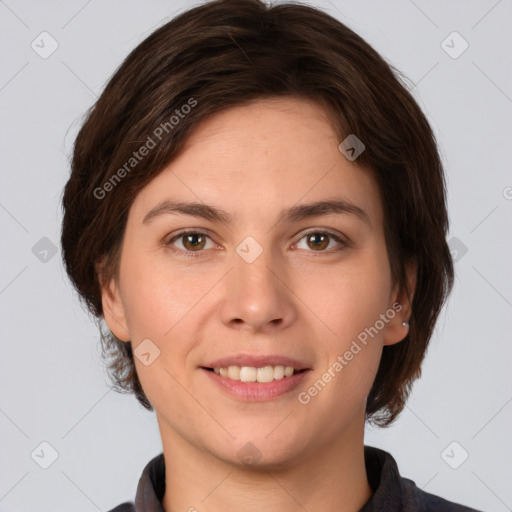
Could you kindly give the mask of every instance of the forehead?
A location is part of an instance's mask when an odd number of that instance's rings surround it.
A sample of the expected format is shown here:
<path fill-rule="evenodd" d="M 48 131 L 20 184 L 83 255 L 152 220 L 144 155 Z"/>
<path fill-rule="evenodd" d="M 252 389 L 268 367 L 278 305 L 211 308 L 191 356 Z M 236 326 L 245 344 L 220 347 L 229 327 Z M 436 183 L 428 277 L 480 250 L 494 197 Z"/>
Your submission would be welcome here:
<path fill-rule="evenodd" d="M 355 203 L 366 211 L 376 224 L 381 223 L 382 213 L 378 188 L 370 172 L 345 158 L 338 148 L 340 142 L 326 111 L 316 102 L 287 98 L 261 100 L 223 110 L 203 120 L 188 138 L 182 151 L 138 195 L 132 207 L 137 217 L 142 218 L 159 202 L 168 199 L 201 202 L 217 206 L 232 213 L 235 217 L 241 219 L 258 213 L 261 221 L 288 207 L 302 203 L 339 198 Z"/>

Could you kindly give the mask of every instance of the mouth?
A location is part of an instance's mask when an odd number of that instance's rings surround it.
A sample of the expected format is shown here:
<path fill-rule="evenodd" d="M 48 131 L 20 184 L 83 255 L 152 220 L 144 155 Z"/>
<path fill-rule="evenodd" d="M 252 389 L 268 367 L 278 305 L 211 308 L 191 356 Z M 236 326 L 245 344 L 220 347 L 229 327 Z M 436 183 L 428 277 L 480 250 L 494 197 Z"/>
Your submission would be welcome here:
<path fill-rule="evenodd" d="M 255 354 L 242 353 L 209 361 L 199 367 L 205 376 L 230 397 L 243 401 L 260 402 L 275 399 L 279 397 L 292 396 L 291 392 L 303 383 L 307 374 L 313 370 L 311 364 L 279 354 Z"/>
<path fill-rule="evenodd" d="M 297 369 L 292 366 L 278 365 L 267 365 L 259 367 L 230 365 L 221 367 L 200 367 L 206 370 L 234 381 L 249 383 L 253 382 L 264 383 L 268 383 L 289 378 L 295 375 L 308 371 L 308 368 Z"/>

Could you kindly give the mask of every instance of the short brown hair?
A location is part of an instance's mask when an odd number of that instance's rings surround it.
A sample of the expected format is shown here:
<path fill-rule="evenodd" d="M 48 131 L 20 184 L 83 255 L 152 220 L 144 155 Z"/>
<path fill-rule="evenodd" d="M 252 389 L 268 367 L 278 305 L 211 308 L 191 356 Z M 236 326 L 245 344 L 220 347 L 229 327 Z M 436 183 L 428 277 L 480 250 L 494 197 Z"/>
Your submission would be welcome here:
<path fill-rule="evenodd" d="M 404 341 L 384 348 L 378 371 L 367 401 L 366 419 L 379 426 L 388 426 L 403 409 L 413 382 L 421 375 L 421 365 L 439 313 L 453 284 L 453 264 L 446 240 L 448 225 L 445 179 L 434 136 L 425 116 L 395 70 L 357 34 L 332 16 L 310 6 L 288 3 L 269 6 L 259 0 L 215 0 L 188 10 L 156 30 L 128 55 L 106 86 L 96 104 L 91 107 L 74 143 L 71 175 L 63 193 L 62 253 L 67 272 L 88 309 L 99 320 L 103 352 L 115 388 L 122 392 L 133 392 L 144 408 L 153 409 L 142 388 L 136 372 L 130 342 L 123 342 L 101 328 L 102 310 L 100 282 L 117 276 L 120 251 L 129 208 L 138 192 L 177 155 L 191 131 L 208 115 L 261 98 L 294 97 L 319 102 L 327 111 L 341 141 L 353 133 L 367 146 L 356 162 L 371 171 L 379 187 L 384 209 L 384 231 L 393 280 L 406 287 L 405 265 L 411 261 L 417 262 L 417 281 L 412 304 L 409 334 Z M 160 127 L 161 137 L 147 155 L 127 168 L 127 163 Z M 175 123 L 171 121 L 186 104 L 195 105 Z"/>

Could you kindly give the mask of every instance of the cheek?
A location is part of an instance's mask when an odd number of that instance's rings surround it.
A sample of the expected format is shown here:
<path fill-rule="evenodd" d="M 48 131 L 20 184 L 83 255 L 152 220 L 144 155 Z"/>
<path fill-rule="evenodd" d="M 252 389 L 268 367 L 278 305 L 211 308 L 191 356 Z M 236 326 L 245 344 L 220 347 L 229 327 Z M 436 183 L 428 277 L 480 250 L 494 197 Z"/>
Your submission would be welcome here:
<path fill-rule="evenodd" d="M 187 277 L 154 258 L 150 261 L 134 253 L 125 260 L 124 281 L 125 310 L 133 342 L 134 358 L 137 373 L 144 392 L 156 410 L 168 408 L 169 402 L 173 403 L 173 411 L 185 410 L 190 397 L 184 392 L 179 383 L 185 381 L 187 370 L 187 356 L 194 344 L 195 337 L 191 328 L 194 311 L 193 307 L 206 291 L 195 288 L 192 283 L 197 282 Z M 157 355 L 148 366 L 137 356 L 139 343 L 147 339 L 151 341 L 149 352 Z"/>
<path fill-rule="evenodd" d="M 358 410 L 371 389 L 378 367 L 382 351 L 382 339 L 386 326 L 381 319 L 381 315 L 386 313 L 389 307 L 388 300 L 391 287 L 391 280 L 387 261 L 378 257 L 379 251 L 377 247 L 373 253 L 369 251 L 367 256 L 352 259 L 345 265 L 323 275 L 317 275 L 315 280 L 302 287 L 302 291 L 307 297 L 304 301 L 323 322 L 315 322 L 319 327 L 316 334 L 323 341 L 319 345 L 324 353 L 315 389 L 305 390 L 313 396 L 318 396 L 317 405 L 326 414 L 333 415 L 341 420 L 351 411 Z M 331 409 L 333 403 L 339 403 L 337 407 Z"/>
<path fill-rule="evenodd" d="M 328 337 L 340 350 L 361 332 L 373 325 L 388 308 L 389 295 L 391 288 L 391 280 L 387 260 L 383 262 L 376 255 L 377 249 L 374 254 L 370 253 L 352 258 L 344 265 L 327 269 L 321 273 L 316 272 L 314 277 L 301 281 L 299 295 L 327 329 Z"/>
<path fill-rule="evenodd" d="M 132 251 L 125 259 L 120 270 L 126 318 L 131 336 L 137 373 L 146 394 L 152 403 L 156 405 L 164 397 L 174 396 L 180 404 L 180 387 L 173 379 L 183 382 L 191 369 L 189 357 L 197 343 L 197 327 L 200 322 L 198 316 L 204 309 L 205 297 L 218 278 L 210 272 L 209 276 L 201 276 L 193 275 L 182 268 L 171 267 L 164 257 L 156 257 Z M 136 357 L 138 344 L 148 338 L 157 348 L 152 350 L 158 355 L 150 365 L 145 365 Z"/>
<path fill-rule="evenodd" d="M 123 285 L 124 308 L 129 326 L 133 339 L 154 337 L 155 339 L 162 340 L 172 336 L 173 332 L 179 328 L 179 322 L 188 315 L 195 305 L 208 290 L 207 281 L 191 276 L 179 268 L 172 268 L 163 256 L 156 258 L 150 254 L 139 253 L 135 252 L 126 256 L 121 269 L 121 281 Z"/>

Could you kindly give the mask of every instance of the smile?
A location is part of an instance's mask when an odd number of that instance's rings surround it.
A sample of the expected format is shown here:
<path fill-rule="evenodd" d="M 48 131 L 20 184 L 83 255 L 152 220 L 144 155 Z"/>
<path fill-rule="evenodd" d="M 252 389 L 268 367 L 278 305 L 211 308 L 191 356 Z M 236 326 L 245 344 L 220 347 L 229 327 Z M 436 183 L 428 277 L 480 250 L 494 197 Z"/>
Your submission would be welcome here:
<path fill-rule="evenodd" d="M 277 365 L 273 366 L 269 365 L 261 367 L 242 366 L 230 365 L 232 366 L 224 367 L 208 368 L 208 370 L 212 371 L 216 374 L 240 382 L 250 382 L 267 383 L 275 380 L 279 380 L 288 377 L 305 370 L 297 370 L 290 366 Z"/>

